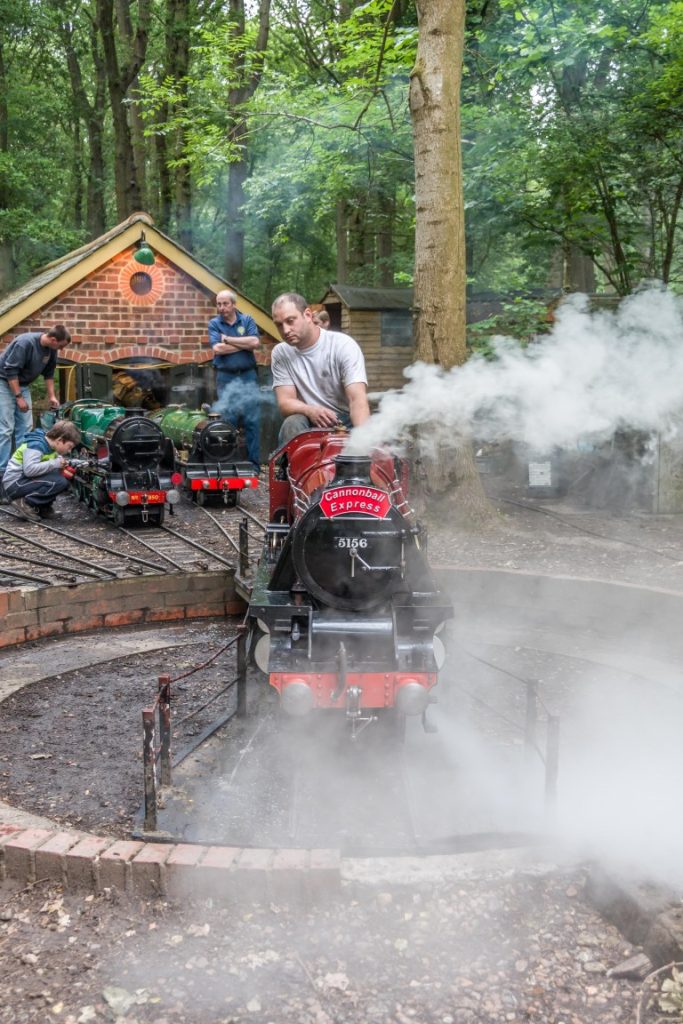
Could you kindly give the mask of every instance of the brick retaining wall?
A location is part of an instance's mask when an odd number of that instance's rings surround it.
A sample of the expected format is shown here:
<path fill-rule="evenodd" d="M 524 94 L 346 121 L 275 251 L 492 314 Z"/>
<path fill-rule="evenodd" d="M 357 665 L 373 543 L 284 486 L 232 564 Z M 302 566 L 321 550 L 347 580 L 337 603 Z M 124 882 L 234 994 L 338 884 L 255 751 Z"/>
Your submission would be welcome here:
<path fill-rule="evenodd" d="M 152 843 L 78 834 L 42 828 L 22 828 L 0 823 L 0 880 L 9 879 L 25 884 L 48 879 L 72 891 L 95 891 L 111 888 L 142 896 L 167 895 L 173 897 L 212 897 L 222 902 L 243 902 L 292 899 L 305 901 L 337 891 L 341 883 L 341 856 L 337 849 L 261 849 Z"/>
<path fill-rule="evenodd" d="M 176 573 L 163 576 L 145 576 L 39 589 L 23 588 L 0 593 L 0 648 L 42 638 L 110 627 L 239 614 L 244 612 L 246 605 L 236 594 L 233 571 L 220 570 L 213 572 Z"/>

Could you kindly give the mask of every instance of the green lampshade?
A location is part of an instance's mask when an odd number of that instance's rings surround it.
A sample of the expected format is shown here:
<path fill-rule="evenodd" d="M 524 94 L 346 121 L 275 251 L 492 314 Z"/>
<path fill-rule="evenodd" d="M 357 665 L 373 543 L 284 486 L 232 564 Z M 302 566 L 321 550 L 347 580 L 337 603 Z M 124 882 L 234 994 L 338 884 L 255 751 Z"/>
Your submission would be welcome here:
<path fill-rule="evenodd" d="M 144 239 L 139 242 L 137 250 L 134 254 L 133 259 L 142 264 L 150 266 L 155 263 L 155 257 L 153 251 L 147 242 Z"/>

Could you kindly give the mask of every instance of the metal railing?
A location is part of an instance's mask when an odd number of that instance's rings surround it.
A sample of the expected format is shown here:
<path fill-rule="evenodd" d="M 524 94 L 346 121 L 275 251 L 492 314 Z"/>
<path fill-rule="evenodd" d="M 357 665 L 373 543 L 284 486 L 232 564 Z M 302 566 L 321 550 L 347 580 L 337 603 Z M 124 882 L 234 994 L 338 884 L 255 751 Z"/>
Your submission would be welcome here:
<path fill-rule="evenodd" d="M 159 788 L 170 786 L 172 781 L 171 736 L 171 684 L 179 681 L 206 667 L 233 645 L 237 644 L 237 676 L 202 704 L 177 721 L 178 726 L 193 718 L 236 685 L 236 701 L 234 709 L 222 716 L 203 730 L 196 743 L 176 759 L 176 766 L 202 742 L 235 716 L 244 717 L 247 712 L 246 687 L 247 663 L 246 640 L 246 627 L 244 622 L 239 626 L 237 635 L 225 644 L 210 658 L 173 678 L 166 674 L 159 676 L 157 694 L 153 704 L 142 710 L 144 801 L 143 832 L 156 832 L 158 827 Z"/>

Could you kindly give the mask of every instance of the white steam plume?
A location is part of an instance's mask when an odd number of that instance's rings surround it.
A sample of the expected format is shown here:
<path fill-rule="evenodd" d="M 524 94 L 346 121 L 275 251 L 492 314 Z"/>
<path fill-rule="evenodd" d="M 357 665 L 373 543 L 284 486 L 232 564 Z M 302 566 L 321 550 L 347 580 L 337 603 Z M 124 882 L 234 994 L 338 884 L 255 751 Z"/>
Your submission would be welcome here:
<path fill-rule="evenodd" d="M 587 296 L 574 295 L 561 305 L 553 331 L 525 350 L 508 338 L 495 338 L 497 358 L 490 362 L 477 355 L 447 373 L 433 364 L 415 363 L 404 370 L 408 382 L 401 390 L 383 394 L 378 411 L 367 423 L 352 432 L 348 450 L 360 453 L 390 441 L 398 441 L 410 427 L 421 427 L 434 444 L 456 444 L 464 433 L 483 441 L 516 440 L 540 451 L 573 447 L 580 438 L 602 439 L 623 426 L 646 431 L 669 431 L 671 417 L 683 410 L 683 306 L 678 298 L 666 290 L 651 287 L 623 300 L 616 312 L 589 312 Z"/>

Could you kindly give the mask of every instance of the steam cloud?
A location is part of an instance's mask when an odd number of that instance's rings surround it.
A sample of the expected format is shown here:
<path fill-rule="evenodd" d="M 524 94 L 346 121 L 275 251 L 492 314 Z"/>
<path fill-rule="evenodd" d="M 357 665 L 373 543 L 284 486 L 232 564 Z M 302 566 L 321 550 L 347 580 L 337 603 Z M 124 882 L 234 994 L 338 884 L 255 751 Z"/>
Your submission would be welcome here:
<path fill-rule="evenodd" d="M 497 359 L 489 362 L 478 355 L 447 373 L 433 364 L 414 363 L 403 371 L 409 382 L 400 390 L 383 394 L 377 414 L 350 435 L 349 450 L 359 454 L 388 441 L 399 441 L 410 427 L 422 427 L 431 444 L 454 444 L 466 433 L 482 441 L 514 440 L 541 452 L 575 446 L 579 439 L 602 440 L 624 426 L 645 431 L 672 432 L 672 416 L 683 411 L 683 306 L 678 298 L 664 289 L 651 287 L 623 300 L 616 312 L 589 311 L 586 295 L 572 296 L 560 306 L 552 333 L 524 350 L 509 338 L 495 338 Z"/>

